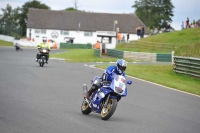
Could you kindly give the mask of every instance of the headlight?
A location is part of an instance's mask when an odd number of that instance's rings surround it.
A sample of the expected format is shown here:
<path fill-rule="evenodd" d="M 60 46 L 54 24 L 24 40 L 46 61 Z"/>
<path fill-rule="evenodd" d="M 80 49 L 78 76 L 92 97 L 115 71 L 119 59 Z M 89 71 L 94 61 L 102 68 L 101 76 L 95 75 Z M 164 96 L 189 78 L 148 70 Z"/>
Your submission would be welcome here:
<path fill-rule="evenodd" d="M 43 50 L 44 53 L 48 52 L 46 51 L 48 50 Z"/>
<path fill-rule="evenodd" d="M 115 91 L 119 93 L 123 93 L 123 92 L 122 88 L 116 87 L 115 86 Z"/>

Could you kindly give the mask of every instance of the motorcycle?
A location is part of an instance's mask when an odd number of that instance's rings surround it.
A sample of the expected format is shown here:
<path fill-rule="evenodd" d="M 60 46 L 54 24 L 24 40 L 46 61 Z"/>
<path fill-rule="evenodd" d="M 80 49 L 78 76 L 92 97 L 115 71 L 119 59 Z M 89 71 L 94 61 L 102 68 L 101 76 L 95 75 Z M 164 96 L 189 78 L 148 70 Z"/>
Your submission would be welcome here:
<path fill-rule="evenodd" d="M 22 51 L 22 48 L 20 46 L 16 45 L 15 47 L 16 51 L 20 51 L 18 50 Z"/>
<path fill-rule="evenodd" d="M 96 75 L 92 81 L 92 84 L 100 84 L 100 86 L 98 90 L 94 92 L 93 93 L 89 99 L 87 97 L 86 99 L 88 92 L 87 86 L 85 83 L 83 86 L 83 91 L 84 99 L 82 103 L 81 108 L 82 113 L 87 115 L 91 113 L 92 112 L 98 113 L 101 115 L 101 119 L 104 120 L 108 120 L 114 113 L 117 107 L 117 105 L 121 98 L 127 96 L 127 84 L 131 86 L 132 82 L 131 80 L 126 81 L 125 77 L 123 76 L 112 73 L 112 80 L 111 82 L 107 81 L 105 81 L 105 72 L 101 77 L 97 76 Z"/>
<path fill-rule="evenodd" d="M 46 62 L 47 58 L 47 54 L 50 52 L 46 49 L 41 49 L 39 55 L 40 53 L 39 57 L 38 62 L 41 68 L 42 67 L 43 67 Z"/>

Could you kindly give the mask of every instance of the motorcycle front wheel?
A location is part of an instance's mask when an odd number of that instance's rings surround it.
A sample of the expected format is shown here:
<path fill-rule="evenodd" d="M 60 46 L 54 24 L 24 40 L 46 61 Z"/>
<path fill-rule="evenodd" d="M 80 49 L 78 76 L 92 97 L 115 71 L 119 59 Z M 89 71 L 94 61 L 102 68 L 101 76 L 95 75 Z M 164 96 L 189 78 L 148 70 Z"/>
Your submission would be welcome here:
<path fill-rule="evenodd" d="M 109 99 L 108 102 L 107 107 L 103 107 L 101 113 L 101 119 L 104 120 L 108 120 L 114 113 L 117 107 L 117 102 L 118 104 L 117 99 Z"/>
<path fill-rule="evenodd" d="M 41 59 L 40 66 L 43 67 L 44 65 L 44 57 L 41 57 Z"/>
<path fill-rule="evenodd" d="M 88 103 L 84 100 L 83 101 L 81 106 L 81 110 L 83 114 L 87 114 L 87 115 L 91 113 L 92 110 L 91 109 Z"/>

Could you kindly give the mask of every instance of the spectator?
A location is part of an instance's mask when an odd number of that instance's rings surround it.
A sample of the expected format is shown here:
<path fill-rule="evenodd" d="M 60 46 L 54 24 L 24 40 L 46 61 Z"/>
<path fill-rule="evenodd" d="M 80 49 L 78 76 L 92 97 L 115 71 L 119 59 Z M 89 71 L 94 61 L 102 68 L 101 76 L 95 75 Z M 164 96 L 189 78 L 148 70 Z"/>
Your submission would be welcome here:
<path fill-rule="evenodd" d="M 194 24 L 192 22 L 190 26 L 192 28 L 194 28 Z"/>
<path fill-rule="evenodd" d="M 129 33 L 127 33 L 127 44 L 129 40 Z"/>
<path fill-rule="evenodd" d="M 121 35 L 118 31 L 117 36 L 118 43 L 121 43 L 121 38 L 122 40 Z"/>
<path fill-rule="evenodd" d="M 153 33 L 153 34 L 157 34 L 159 32 L 157 28 L 158 27 L 155 27 Z"/>
<path fill-rule="evenodd" d="M 195 28 L 199 27 L 197 23 L 195 22 L 194 26 Z"/>
<path fill-rule="evenodd" d="M 144 32 L 145 32 L 144 28 L 144 24 L 141 28 L 141 32 L 140 37 L 143 38 L 144 36 Z"/>
<path fill-rule="evenodd" d="M 150 35 L 153 35 L 154 32 L 152 28 L 150 31 Z"/>
<path fill-rule="evenodd" d="M 182 31 L 184 28 L 184 22 L 182 22 L 181 29 Z"/>
<path fill-rule="evenodd" d="M 194 25 L 196 23 L 194 19 L 192 24 Z"/>
<path fill-rule="evenodd" d="M 138 27 L 136 28 L 138 39 L 140 39 L 141 29 L 141 27 Z"/>
<path fill-rule="evenodd" d="M 94 48 L 96 49 L 100 49 L 100 42 L 98 40 L 95 44 Z"/>
<path fill-rule="evenodd" d="M 166 27 L 166 31 L 169 32 L 171 27 L 169 23 L 167 23 Z"/>
<path fill-rule="evenodd" d="M 186 24 L 186 28 L 190 28 L 189 23 L 189 18 L 187 16 Z"/>

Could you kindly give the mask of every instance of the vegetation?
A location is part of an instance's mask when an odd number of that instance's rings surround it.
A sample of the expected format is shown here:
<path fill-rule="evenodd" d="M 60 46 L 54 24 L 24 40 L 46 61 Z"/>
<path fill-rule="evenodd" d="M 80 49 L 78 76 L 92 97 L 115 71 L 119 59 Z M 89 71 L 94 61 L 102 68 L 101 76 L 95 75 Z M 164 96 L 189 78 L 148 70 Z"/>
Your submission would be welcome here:
<path fill-rule="evenodd" d="M 27 19 L 28 9 L 31 8 L 46 9 L 50 9 L 50 7 L 44 4 L 39 1 L 35 0 L 33 0 L 25 3 L 22 7 L 18 7 L 14 9 L 10 6 L 12 5 L 7 4 L 6 8 L 4 10 L 3 8 L 1 9 L 3 13 L 3 17 L 0 19 L 0 23 L 4 25 L 1 25 L 0 28 L 0 34 L 2 33 L 6 35 L 17 36 L 15 35 L 17 33 L 18 34 L 17 38 L 20 34 L 20 36 L 25 36 L 26 34 Z M 13 33 L 12 34 L 8 31 L 15 32 L 15 34 Z"/>
<path fill-rule="evenodd" d="M 78 11 L 78 10 L 72 7 L 68 7 L 70 8 L 66 8 L 65 11 Z"/>
<path fill-rule="evenodd" d="M 62 58 L 66 60 L 68 62 L 103 62 L 101 61 L 105 62 L 116 61 L 117 58 L 107 57 L 99 58 L 101 57 L 95 57 L 94 54 L 94 50 L 92 49 L 70 49 L 69 51 L 57 54 L 51 54 L 50 57 L 53 58 Z"/>
<path fill-rule="evenodd" d="M 133 41 L 127 44 L 119 44 L 116 49 L 121 50 L 127 51 L 144 52 L 164 53 L 171 53 L 171 51 L 175 51 L 175 55 L 180 56 L 184 56 L 195 57 L 200 58 L 200 28 L 193 28 L 191 29 L 186 29 L 179 31 L 165 33 L 153 35 L 149 37 L 140 39 L 139 41 Z"/>
<path fill-rule="evenodd" d="M 174 73 L 173 70 L 172 65 L 155 65 L 147 64 L 149 65 L 135 64 L 128 64 L 127 70 L 126 71 L 127 75 L 135 77 L 156 83 L 169 87 L 179 90 L 187 92 L 198 95 L 200 95 L 200 79 L 199 79 L 185 75 L 179 74 Z M 102 65 L 98 65 L 97 67 L 105 69 L 108 66 Z"/>
<path fill-rule="evenodd" d="M 136 14 L 146 26 L 150 28 L 157 27 L 159 28 L 165 26 L 167 22 L 171 22 L 172 21 L 171 17 L 173 17 L 173 9 L 174 7 L 171 1 L 172 0 L 136 0 L 134 5 L 131 7 L 133 7 L 137 10 L 135 12 Z"/>
<path fill-rule="evenodd" d="M 0 46 L 13 46 L 13 43 L 12 42 L 8 42 L 6 41 L 0 40 Z"/>
<path fill-rule="evenodd" d="M 8 4 L 7 5 L 5 8 L 1 8 L 0 10 L 4 13 L 3 14 L 2 18 L 0 18 L 0 34 L 7 35 L 19 38 L 25 36 L 26 36 L 27 23 L 28 17 L 28 12 L 29 8 L 44 9 L 51 10 L 51 8 L 47 5 L 41 2 L 42 1 L 34 0 L 27 0 L 22 7 L 12 8 L 12 6 Z M 63 10 L 68 11 L 79 11 L 78 8 L 78 1 L 76 0 L 74 0 L 74 3 L 75 7 L 69 7 Z"/>

